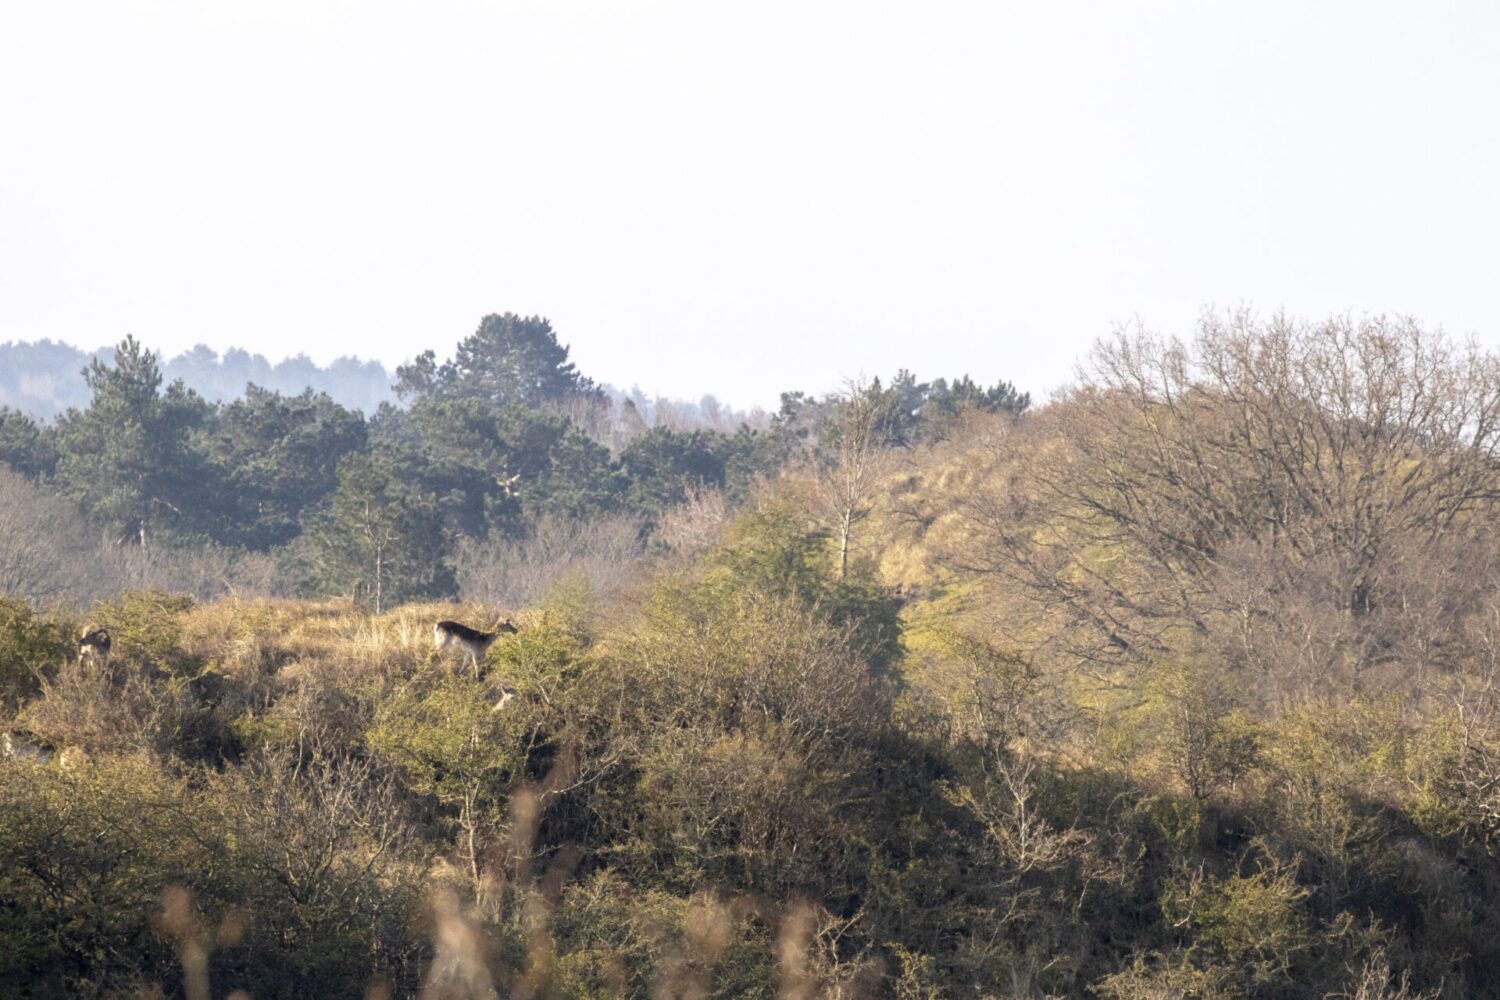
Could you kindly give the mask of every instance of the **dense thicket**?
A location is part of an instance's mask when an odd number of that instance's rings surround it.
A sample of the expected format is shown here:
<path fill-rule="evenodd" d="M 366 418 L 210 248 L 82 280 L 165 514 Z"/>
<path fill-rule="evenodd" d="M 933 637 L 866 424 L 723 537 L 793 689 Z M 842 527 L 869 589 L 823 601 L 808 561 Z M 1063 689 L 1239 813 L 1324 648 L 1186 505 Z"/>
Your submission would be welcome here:
<path fill-rule="evenodd" d="M 479 996 L 1452 998 L 1500 994 L 1500 711 L 1494 586 L 1500 363 L 1406 322 L 1305 324 L 1238 315 L 1209 319 L 1191 343 L 1131 333 L 1102 344 L 1073 391 L 1032 413 L 1011 389 L 897 379 L 818 400 L 791 394 L 769 427 L 724 434 L 641 427 L 625 441 L 599 434 L 587 383 L 563 378 L 550 401 L 515 399 L 497 376 L 462 391 L 477 357 L 538 333 L 534 320 L 488 323 L 462 363 L 432 364 L 409 406 L 366 423 L 316 398 L 246 397 L 232 433 L 213 429 L 226 413 L 206 407 L 184 440 L 264 501 L 269 534 L 306 490 L 322 493 L 263 557 L 217 542 L 225 579 L 253 580 L 258 557 L 337 599 L 297 601 L 238 594 L 208 601 L 148 588 L 103 595 L 87 612 L 117 639 L 109 662 L 74 662 L 69 644 L 83 613 L 41 598 L 0 600 L 0 702 L 11 733 L 0 793 L 0 994 L 29 995 Z M 490 624 L 505 612 L 520 623 L 473 668 L 430 647 L 436 617 Z M 9 473 L 0 488 L 78 519 L 44 474 Z M 187 508 L 146 533 L 212 538 L 212 521 Z M 459 584 L 475 603 L 439 602 Z"/>

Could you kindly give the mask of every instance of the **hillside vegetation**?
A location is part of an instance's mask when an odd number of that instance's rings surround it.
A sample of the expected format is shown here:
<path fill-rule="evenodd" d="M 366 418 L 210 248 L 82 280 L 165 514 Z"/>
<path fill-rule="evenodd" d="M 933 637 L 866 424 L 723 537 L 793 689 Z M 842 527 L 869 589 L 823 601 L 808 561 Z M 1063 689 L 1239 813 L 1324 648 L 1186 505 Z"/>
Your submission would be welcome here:
<path fill-rule="evenodd" d="M 727 434 L 589 425 L 591 385 L 555 354 L 540 369 L 562 381 L 499 385 L 470 340 L 445 364 L 428 354 L 398 376 L 413 410 L 358 423 L 318 481 L 276 477 L 278 452 L 207 432 L 220 413 L 179 439 L 260 493 L 230 534 L 213 503 L 157 505 L 143 475 L 105 492 L 70 470 L 94 426 L 82 410 L 31 446 L 40 464 L 10 474 L 39 526 L 66 515 L 112 535 L 71 558 L 113 560 L 109 587 L 65 578 L 0 600 L 0 693 L 14 742 L 0 774 L 0 996 L 360 997 L 1447 998 L 1500 995 L 1500 731 L 1497 727 L 1500 360 L 1401 321 L 1305 323 L 1210 317 L 1191 343 L 1129 333 L 1100 344 L 1072 390 L 1034 411 L 1008 385 L 867 383 L 821 401 L 792 394 L 769 427 Z M 519 626 L 478 664 L 432 650 L 432 623 L 449 617 L 487 628 L 510 614 Z M 87 619 L 114 635 L 110 661 L 75 663 L 73 638 Z M 344 417 L 308 400 L 331 441 Z M 130 589 L 171 574 L 202 586 Z"/>

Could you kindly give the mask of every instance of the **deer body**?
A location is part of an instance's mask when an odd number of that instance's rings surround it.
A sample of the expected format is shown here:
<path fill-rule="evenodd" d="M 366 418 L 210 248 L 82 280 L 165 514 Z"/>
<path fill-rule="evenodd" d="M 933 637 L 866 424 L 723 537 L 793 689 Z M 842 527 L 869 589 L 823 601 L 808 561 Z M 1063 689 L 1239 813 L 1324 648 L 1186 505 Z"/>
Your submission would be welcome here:
<path fill-rule="evenodd" d="M 111 635 L 105 627 L 94 625 L 86 625 L 79 636 L 78 654 L 80 663 L 86 660 L 93 662 L 104 663 L 108 661 L 112 644 Z"/>
<path fill-rule="evenodd" d="M 499 624 L 494 632 L 484 632 L 452 620 L 439 621 L 434 626 L 434 643 L 436 651 L 441 651 L 452 645 L 457 645 L 469 656 L 477 677 L 479 658 L 485 655 L 490 647 L 502 634 L 515 634 L 518 630 L 511 621 L 507 619 Z"/>
<path fill-rule="evenodd" d="M 50 747 L 30 739 L 23 735 L 6 732 L 0 738 L 0 758 L 21 760 L 39 764 L 45 764 L 51 761 L 55 755 L 55 751 Z"/>

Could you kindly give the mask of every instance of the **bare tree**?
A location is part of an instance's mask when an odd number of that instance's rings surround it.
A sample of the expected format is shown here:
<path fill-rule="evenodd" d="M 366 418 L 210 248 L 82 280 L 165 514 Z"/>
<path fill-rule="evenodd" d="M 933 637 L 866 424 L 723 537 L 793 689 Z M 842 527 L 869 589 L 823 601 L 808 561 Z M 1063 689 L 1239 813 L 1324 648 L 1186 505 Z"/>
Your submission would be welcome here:
<path fill-rule="evenodd" d="M 211 600 L 230 594 L 242 596 L 288 596 L 287 584 L 279 580 L 274 559 L 267 554 L 235 550 L 209 543 L 179 547 L 157 546 L 149 550 L 134 546 L 123 547 L 106 542 L 90 554 L 92 565 L 89 585 L 78 590 L 77 599 L 104 599 L 126 590 L 152 589 L 189 594 L 200 600 Z"/>
<path fill-rule="evenodd" d="M 722 491 L 703 485 L 690 483 L 685 488 L 683 501 L 663 511 L 659 518 L 655 538 L 674 552 L 686 556 L 694 556 L 708 549 L 722 537 L 729 515 L 727 499 Z"/>
<path fill-rule="evenodd" d="M 46 494 L 5 465 L 0 464 L 0 594 L 18 596 L 34 603 L 51 602 L 70 595 L 82 584 L 86 574 L 84 554 L 89 548 L 89 534 L 77 512 L 66 500 Z"/>
<path fill-rule="evenodd" d="M 844 393 L 836 400 L 829 420 L 822 430 L 820 443 L 821 460 L 812 493 L 814 512 L 821 521 L 829 526 L 838 544 L 839 578 L 846 577 L 855 528 L 873 513 L 882 481 L 892 468 L 891 453 L 886 446 L 884 430 L 889 407 L 887 396 L 877 382 L 861 380 L 848 382 Z"/>
<path fill-rule="evenodd" d="M 1500 360 L 1471 346 L 1459 347 L 1410 321 L 1336 319 L 1314 326 L 1279 317 L 1264 323 L 1244 312 L 1205 319 L 1193 344 L 1125 331 L 1096 348 L 1078 387 L 1033 428 L 1031 463 L 1017 476 L 970 504 L 970 516 L 986 531 L 987 549 L 968 558 L 970 568 L 1003 572 L 1095 641 L 1094 654 L 1147 655 L 1180 645 L 1184 636 L 1236 638 L 1244 659 L 1284 663 L 1288 640 L 1303 643 L 1298 656 L 1326 670 L 1345 663 L 1364 669 L 1417 642 L 1430 654 L 1442 647 L 1477 600 L 1500 498 Z M 1272 637 L 1283 646 L 1273 654 L 1260 641 Z"/>
<path fill-rule="evenodd" d="M 522 607 L 533 602 L 560 580 L 575 575 L 587 580 L 597 590 L 606 591 L 622 585 L 634 576 L 634 562 L 643 554 L 642 525 L 635 517 L 623 516 L 596 518 L 585 523 L 567 517 L 543 516 L 534 522 L 524 537 L 461 541 L 454 561 L 462 598 L 486 605 Z"/>
<path fill-rule="evenodd" d="M 1442 990 L 1418 991 L 1411 988 L 1409 972 L 1403 970 L 1398 974 L 1392 970 L 1386 950 L 1382 947 L 1377 947 L 1367 957 L 1362 967 L 1357 971 L 1351 970 L 1353 977 L 1344 991 L 1328 995 L 1328 1000 L 1436 1000 Z"/>

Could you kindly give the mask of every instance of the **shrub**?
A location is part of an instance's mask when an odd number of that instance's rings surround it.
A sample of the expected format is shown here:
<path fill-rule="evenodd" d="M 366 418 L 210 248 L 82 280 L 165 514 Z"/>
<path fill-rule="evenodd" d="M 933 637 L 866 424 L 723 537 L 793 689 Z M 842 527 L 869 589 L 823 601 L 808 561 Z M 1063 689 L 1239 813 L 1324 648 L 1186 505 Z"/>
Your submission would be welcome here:
<path fill-rule="evenodd" d="M 1248 972 L 1253 980 L 1268 982 L 1287 975 L 1297 955 L 1312 944 L 1302 904 L 1310 892 L 1296 882 L 1295 864 L 1266 860 L 1258 870 L 1248 875 L 1234 874 L 1222 879 L 1196 871 L 1170 881 L 1162 902 L 1165 918 L 1174 925 L 1191 929 L 1195 948 L 1207 950 L 1210 955 Z"/>
<path fill-rule="evenodd" d="M 24 699 L 36 694 L 44 674 L 69 658 L 73 650 L 68 628 L 61 623 L 40 617 L 21 599 L 0 596 L 0 713 L 14 712 Z"/>
<path fill-rule="evenodd" d="M 119 982 L 165 980 L 175 969 L 170 947 L 152 933 L 147 917 L 166 889 L 209 867 L 183 782 L 170 779 L 145 759 L 135 757 L 69 769 L 0 761 L 0 871 L 0 983 L 31 988 L 36 995 L 98 996 Z"/>
<path fill-rule="evenodd" d="M 195 603 L 191 597 L 152 590 L 126 592 L 116 600 L 96 607 L 93 618 L 111 631 L 115 654 L 140 664 L 161 667 L 176 672 L 188 671 L 199 665 L 195 659 L 185 655 L 181 648 L 183 632 L 182 616 L 193 608 Z"/>

